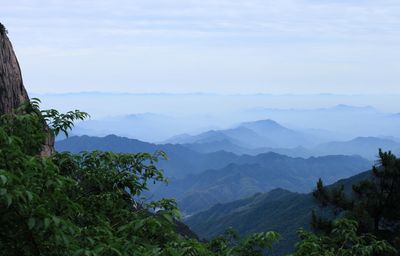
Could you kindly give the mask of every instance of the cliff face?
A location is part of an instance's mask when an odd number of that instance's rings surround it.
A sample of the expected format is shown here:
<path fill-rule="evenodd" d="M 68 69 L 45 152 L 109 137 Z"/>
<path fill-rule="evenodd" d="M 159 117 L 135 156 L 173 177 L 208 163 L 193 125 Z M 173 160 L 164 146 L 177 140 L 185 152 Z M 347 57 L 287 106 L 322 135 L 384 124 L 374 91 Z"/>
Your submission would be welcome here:
<path fill-rule="evenodd" d="M 28 95 L 23 83 L 21 71 L 19 64 L 11 43 L 7 35 L 7 32 L 4 26 L 0 22 L 0 114 L 12 113 L 16 107 L 17 107 L 23 102 L 29 99 Z M 43 156 L 50 156 L 54 151 L 54 138 L 49 135 L 43 147 L 41 154 Z M 43 123 L 43 128 L 46 132 L 48 129 L 47 125 Z"/>
<path fill-rule="evenodd" d="M 12 46 L 11 43 L 6 34 L 4 30 L 0 34 L 0 114 L 10 113 L 18 106 L 24 101 L 29 100 L 29 98 L 24 86 L 23 83 L 20 67 Z"/>

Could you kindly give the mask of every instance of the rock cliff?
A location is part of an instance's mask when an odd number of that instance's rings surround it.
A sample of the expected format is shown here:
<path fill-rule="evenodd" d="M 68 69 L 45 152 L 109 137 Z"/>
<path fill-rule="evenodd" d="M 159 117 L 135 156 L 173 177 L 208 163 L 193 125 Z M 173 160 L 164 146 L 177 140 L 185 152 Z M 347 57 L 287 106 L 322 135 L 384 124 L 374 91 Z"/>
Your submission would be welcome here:
<path fill-rule="evenodd" d="M 10 113 L 18 106 L 24 101 L 29 100 L 28 95 L 25 89 L 22 78 L 20 67 L 11 43 L 7 35 L 5 28 L 0 24 L 0 114 Z"/>
<path fill-rule="evenodd" d="M 7 31 L 4 26 L 0 23 L 0 114 L 12 113 L 16 107 L 17 107 L 23 102 L 30 99 L 24 86 L 20 67 L 11 43 L 7 35 Z M 41 153 L 44 156 L 50 156 L 54 151 L 54 139 L 49 135 Z M 44 123 L 44 129 L 48 131 L 48 127 Z"/>

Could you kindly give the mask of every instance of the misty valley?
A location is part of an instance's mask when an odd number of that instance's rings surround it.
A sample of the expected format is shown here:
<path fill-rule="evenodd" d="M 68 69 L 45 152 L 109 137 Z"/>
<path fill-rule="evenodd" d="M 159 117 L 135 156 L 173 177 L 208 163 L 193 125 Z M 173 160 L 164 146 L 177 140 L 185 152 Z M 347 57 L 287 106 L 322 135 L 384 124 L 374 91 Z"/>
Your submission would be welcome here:
<path fill-rule="evenodd" d="M 222 234 L 227 229 L 232 227 L 244 234 L 259 231 L 274 230 L 282 234 L 282 240 L 274 246 L 275 254 L 282 255 L 292 252 L 298 239 L 296 232 L 300 227 L 310 229 L 311 212 L 319 207 L 311 195 L 319 178 L 334 187 L 341 183 L 359 179 L 359 175 L 367 178 L 370 169 L 376 162 L 379 149 L 400 154 L 400 141 L 392 134 L 358 137 L 343 141 L 334 141 L 340 135 L 330 131 L 323 137 L 318 133 L 305 132 L 301 130 L 290 129 L 270 119 L 242 123 L 232 128 L 206 131 L 193 135 L 176 135 L 159 144 L 113 135 L 98 137 L 88 135 L 74 136 L 56 141 L 56 150 L 75 152 L 100 150 L 124 153 L 155 152 L 162 149 L 167 155 L 169 160 L 161 160 L 158 164 L 169 180 L 168 184 L 159 183 L 149 186 L 149 190 L 145 192 L 146 197 L 153 199 L 175 198 L 183 215 L 183 220 L 201 239 L 210 239 Z M 342 112 L 350 112 L 355 116 L 366 110 L 347 106 Z M 388 118 L 389 114 L 383 117 Z"/>

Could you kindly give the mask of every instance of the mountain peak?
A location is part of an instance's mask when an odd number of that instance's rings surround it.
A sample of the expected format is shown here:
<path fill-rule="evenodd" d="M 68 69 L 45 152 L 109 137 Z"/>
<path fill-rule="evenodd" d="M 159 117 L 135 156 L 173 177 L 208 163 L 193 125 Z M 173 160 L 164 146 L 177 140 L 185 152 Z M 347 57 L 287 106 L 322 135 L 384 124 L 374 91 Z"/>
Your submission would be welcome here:
<path fill-rule="evenodd" d="M 250 128 L 255 128 L 274 129 L 287 129 L 275 121 L 271 119 L 265 119 L 263 120 L 259 120 L 251 122 L 247 122 L 243 123 L 240 125 L 242 127 Z"/>

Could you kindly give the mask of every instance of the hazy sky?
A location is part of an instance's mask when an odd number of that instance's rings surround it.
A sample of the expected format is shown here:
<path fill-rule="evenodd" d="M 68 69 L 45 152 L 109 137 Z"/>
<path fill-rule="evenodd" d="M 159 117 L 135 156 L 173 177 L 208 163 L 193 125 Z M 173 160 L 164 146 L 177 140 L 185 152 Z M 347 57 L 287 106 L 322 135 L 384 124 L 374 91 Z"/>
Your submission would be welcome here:
<path fill-rule="evenodd" d="M 29 91 L 38 93 L 49 92 L 106 91 L 133 92 L 171 92 L 272 93 L 400 93 L 400 0 L 202 0 L 142 0 L 95 0 L 13 0 L 1 2 L 0 21 L 6 25 L 23 69 L 24 79 Z"/>

